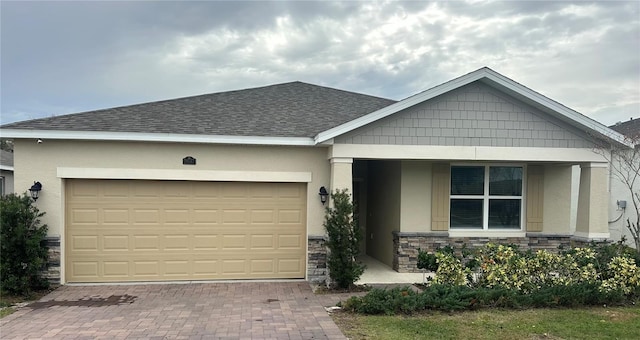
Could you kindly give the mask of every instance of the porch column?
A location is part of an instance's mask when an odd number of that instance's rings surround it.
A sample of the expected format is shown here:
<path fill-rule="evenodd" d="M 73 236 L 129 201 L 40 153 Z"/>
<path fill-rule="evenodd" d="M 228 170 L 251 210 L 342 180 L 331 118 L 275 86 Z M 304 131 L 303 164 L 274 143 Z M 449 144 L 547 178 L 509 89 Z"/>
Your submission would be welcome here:
<path fill-rule="evenodd" d="M 609 198 L 607 188 L 607 163 L 584 163 L 580 165 L 581 169 L 577 211 L 576 229 L 575 236 L 589 240 L 594 239 L 604 239 L 610 237 L 608 226 L 608 200 Z"/>
<path fill-rule="evenodd" d="M 349 194 L 353 196 L 352 179 L 352 172 L 353 158 L 334 157 L 330 159 L 331 167 L 330 191 L 333 192 L 337 189 L 341 190 L 343 189 L 347 189 Z"/>

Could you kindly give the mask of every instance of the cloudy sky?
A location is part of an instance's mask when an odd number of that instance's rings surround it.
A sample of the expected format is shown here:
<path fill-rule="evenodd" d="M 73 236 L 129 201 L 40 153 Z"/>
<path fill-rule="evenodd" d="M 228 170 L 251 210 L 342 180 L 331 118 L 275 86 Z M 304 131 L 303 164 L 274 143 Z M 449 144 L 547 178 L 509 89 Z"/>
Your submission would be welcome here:
<path fill-rule="evenodd" d="M 589 2 L 548 1 L 354 2 L 222 2 L 218 1 L 182 2 L 111 1 L 107 2 L 23 2 L 1 1 L 1 119 L 2 123 L 200 94 L 253 87 L 296 80 L 394 99 L 401 99 L 482 67 L 487 66 L 555 100 L 605 124 L 640 116 L 640 1 L 611 1 Z"/>

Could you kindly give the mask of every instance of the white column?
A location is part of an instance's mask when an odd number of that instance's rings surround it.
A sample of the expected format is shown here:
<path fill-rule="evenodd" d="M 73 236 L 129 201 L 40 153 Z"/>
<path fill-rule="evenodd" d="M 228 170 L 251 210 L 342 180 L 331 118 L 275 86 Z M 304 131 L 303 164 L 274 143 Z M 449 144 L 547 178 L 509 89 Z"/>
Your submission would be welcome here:
<path fill-rule="evenodd" d="M 331 158 L 330 162 L 331 162 L 330 192 L 332 193 L 337 190 L 347 189 L 349 194 L 352 195 L 353 193 L 352 183 L 353 179 L 352 176 L 352 172 L 353 158 L 347 158 L 337 157 L 335 158 Z"/>
<path fill-rule="evenodd" d="M 581 169 L 577 211 L 576 229 L 575 236 L 588 239 L 604 239 L 610 237 L 608 225 L 608 205 L 609 197 L 607 187 L 607 163 L 585 163 L 580 165 Z"/>

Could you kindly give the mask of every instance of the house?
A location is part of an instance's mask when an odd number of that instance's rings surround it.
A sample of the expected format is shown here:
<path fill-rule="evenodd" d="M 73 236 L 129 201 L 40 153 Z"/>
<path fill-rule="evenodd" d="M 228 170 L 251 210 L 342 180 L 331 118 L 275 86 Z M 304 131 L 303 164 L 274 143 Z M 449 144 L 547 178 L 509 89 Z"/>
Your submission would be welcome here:
<path fill-rule="evenodd" d="M 624 235 L 628 244 L 635 246 L 632 235 L 628 229 L 626 221 L 637 222 L 637 211 L 634 206 L 634 201 L 630 189 L 630 185 L 624 183 L 624 179 L 631 180 L 633 175 L 639 176 L 635 180 L 631 186 L 633 192 L 640 193 L 640 175 L 638 175 L 640 168 L 640 136 L 640 118 L 635 118 L 628 121 L 618 123 L 610 127 L 612 129 L 624 135 L 631 143 L 635 144 L 635 155 L 632 150 L 627 151 L 632 155 L 630 159 L 634 159 L 633 166 L 630 172 L 626 172 L 622 179 L 617 176 L 617 169 L 623 170 L 620 160 L 614 157 L 611 167 L 612 173 L 611 183 L 610 218 L 609 225 L 612 240 L 618 240 Z M 636 198 L 636 202 L 640 203 L 640 198 Z"/>
<path fill-rule="evenodd" d="M 60 282 L 109 282 L 219 279 L 273 279 L 302 278 L 321 282 L 326 276 L 323 220 L 326 206 L 321 202 L 320 189 L 351 191 L 364 237 L 361 251 L 400 272 L 416 271 L 417 248 L 429 250 L 452 243 L 478 246 L 491 240 L 521 244 L 526 247 L 555 249 L 559 244 L 609 238 L 607 160 L 593 150 L 594 138 L 628 146 L 624 136 L 488 68 L 482 68 L 400 101 L 396 101 L 298 82 L 155 102 L 14 123 L 0 127 L 3 136 L 15 142 L 16 187 L 22 191 L 38 180 L 43 186 L 37 204 L 45 213 L 53 248 L 60 244 Z M 572 166 L 579 166 L 576 228 L 571 227 Z"/>
<path fill-rule="evenodd" d="M 0 150 L 0 196 L 15 192 L 14 191 L 13 179 L 14 175 L 13 158 L 13 153 L 5 150 Z"/>

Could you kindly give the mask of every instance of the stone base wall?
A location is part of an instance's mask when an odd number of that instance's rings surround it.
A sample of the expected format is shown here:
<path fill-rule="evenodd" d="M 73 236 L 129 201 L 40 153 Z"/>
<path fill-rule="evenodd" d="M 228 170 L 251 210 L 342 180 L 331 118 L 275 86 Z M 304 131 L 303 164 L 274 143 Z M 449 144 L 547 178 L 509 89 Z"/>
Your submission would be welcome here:
<path fill-rule="evenodd" d="M 394 250 L 393 269 L 401 273 L 422 272 L 417 266 L 418 249 L 428 252 L 433 252 L 448 245 L 452 246 L 455 250 L 459 253 L 464 245 L 470 250 L 482 247 L 488 243 L 505 244 L 513 244 L 518 245 L 520 249 L 524 250 L 529 249 L 536 251 L 542 249 L 550 251 L 557 252 L 560 246 L 570 247 L 573 243 L 570 235 L 564 235 L 528 234 L 524 237 L 449 237 L 448 233 L 408 233 L 394 232 L 393 238 L 394 246 Z"/>
<path fill-rule="evenodd" d="M 60 271 L 61 267 L 61 255 L 60 240 L 60 236 L 46 236 L 46 244 L 48 248 L 48 260 L 47 267 L 44 273 L 44 277 L 47 278 L 50 283 L 55 285 L 59 285 L 61 281 Z"/>
<path fill-rule="evenodd" d="M 325 284 L 328 280 L 327 254 L 326 241 L 325 236 L 308 236 L 308 261 L 307 274 L 309 282 L 317 284 Z"/>

